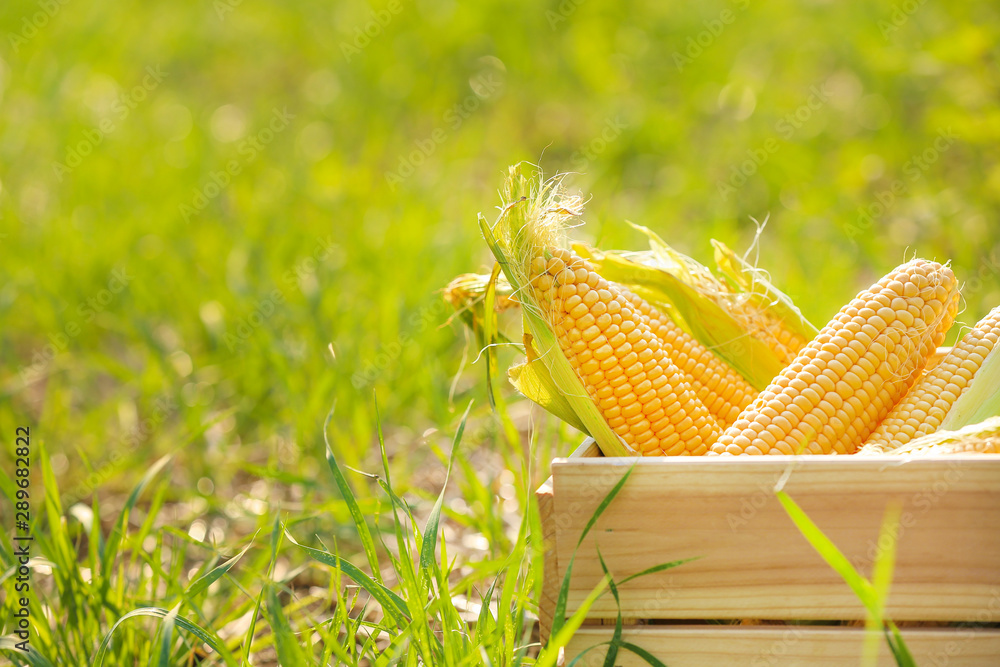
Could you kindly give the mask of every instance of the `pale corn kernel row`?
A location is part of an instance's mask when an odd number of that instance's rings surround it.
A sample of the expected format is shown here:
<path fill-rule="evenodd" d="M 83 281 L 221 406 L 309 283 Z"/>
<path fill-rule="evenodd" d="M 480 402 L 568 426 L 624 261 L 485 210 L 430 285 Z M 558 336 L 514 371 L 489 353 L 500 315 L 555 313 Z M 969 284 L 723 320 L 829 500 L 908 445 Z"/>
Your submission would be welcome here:
<path fill-rule="evenodd" d="M 1000 416 L 989 418 L 980 423 L 967 426 L 956 431 L 940 431 L 915 438 L 908 443 L 883 453 L 895 456 L 923 456 L 969 454 L 1000 454 Z"/>
<path fill-rule="evenodd" d="M 538 302 L 552 323 L 561 348 L 609 425 L 625 443 L 643 455 L 701 455 L 718 438 L 721 429 L 704 404 L 699 401 L 655 335 L 633 306 L 614 286 L 597 274 L 586 261 L 561 248 L 549 248 L 547 257 L 536 257 L 531 264 L 531 283 Z"/>
<path fill-rule="evenodd" d="M 883 453 L 899 456 L 946 456 L 970 454 L 1000 454 L 1000 437 L 973 439 L 949 442 L 923 443 L 915 440 L 906 445 Z"/>

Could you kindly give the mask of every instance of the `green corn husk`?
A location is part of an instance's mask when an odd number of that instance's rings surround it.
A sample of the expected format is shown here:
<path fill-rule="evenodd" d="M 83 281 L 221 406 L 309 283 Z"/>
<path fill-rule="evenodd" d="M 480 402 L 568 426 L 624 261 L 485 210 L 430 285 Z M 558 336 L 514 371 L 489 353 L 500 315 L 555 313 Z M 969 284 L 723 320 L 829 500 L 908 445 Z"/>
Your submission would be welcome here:
<path fill-rule="evenodd" d="M 492 228 L 483 216 L 479 215 L 479 225 L 485 240 L 522 307 L 525 331 L 531 335 L 538 359 L 528 361 L 529 365 L 540 360 L 548 372 L 549 379 L 539 381 L 551 395 L 562 395 L 558 410 L 565 412 L 566 405 L 576 416 L 576 421 L 593 438 L 606 456 L 631 456 L 636 454 L 612 430 L 592 400 L 562 351 L 550 324 L 545 318 L 528 285 L 529 262 L 547 247 L 557 244 L 557 238 L 566 221 L 579 216 L 581 212 L 580 200 L 562 192 L 558 178 L 543 181 L 539 175 L 525 176 L 519 163 L 510 168 L 503 192 L 505 204 Z M 544 378 L 544 373 L 534 372 L 534 379 Z M 519 376 L 527 383 L 524 373 L 527 367 L 520 371 Z"/>
<path fill-rule="evenodd" d="M 525 362 L 511 367 L 508 371 L 508 377 L 513 386 L 525 396 L 544 409 L 584 433 L 589 431 L 575 412 L 571 403 L 562 393 L 552 377 L 548 368 L 535 349 L 531 334 L 525 333 L 524 347 L 527 358 Z"/>
<path fill-rule="evenodd" d="M 974 377 L 969 387 L 954 403 L 943 421 L 939 430 L 955 431 L 972 424 L 978 424 L 992 417 L 1000 415 L 1000 345 L 996 345 L 989 353 Z"/>
<path fill-rule="evenodd" d="M 810 342 L 820 331 L 805 318 L 789 297 L 770 283 L 763 271 L 748 263 L 720 241 L 712 239 L 715 261 L 720 271 L 741 287 L 749 296 L 749 302 L 762 310 L 767 309 L 782 322 L 791 331 Z"/>

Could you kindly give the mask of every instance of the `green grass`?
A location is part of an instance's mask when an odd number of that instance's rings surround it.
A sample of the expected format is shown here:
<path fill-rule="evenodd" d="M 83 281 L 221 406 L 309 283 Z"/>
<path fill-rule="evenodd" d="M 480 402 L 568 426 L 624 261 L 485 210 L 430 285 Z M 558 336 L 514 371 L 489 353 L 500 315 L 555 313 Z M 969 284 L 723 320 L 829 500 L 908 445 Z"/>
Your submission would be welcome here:
<path fill-rule="evenodd" d="M 57 585 L 31 598 L 33 618 L 45 618 L 39 603 L 67 608 L 72 622 L 39 632 L 27 654 L 11 650 L 12 640 L 0 645 L 17 665 L 86 664 L 92 656 L 92 637 L 103 637 L 91 663 L 97 666 L 143 662 L 160 666 L 210 661 L 236 666 L 241 646 L 243 665 L 273 652 L 278 664 L 291 667 L 335 664 L 530 665 L 551 667 L 597 598 L 608 590 L 618 599 L 617 587 L 609 574 L 570 616 L 565 615 L 573 559 L 561 587 L 551 639 L 543 646 L 533 639 L 532 615 L 541 593 L 540 567 L 544 546 L 528 537 L 539 534 L 537 509 L 528 498 L 511 553 L 477 570 L 473 579 L 462 580 L 440 531 L 443 504 L 472 403 L 456 429 L 443 486 L 422 527 L 410 504 L 398 497 L 393 489 L 381 429 L 378 438 L 383 466 L 378 482 L 391 509 L 388 533 L 378 532 L 380 546 L 338 461 L 327 443 L 328 467 L 348 509 L 367 560 L 361 568 L 321 542 L 315 547 L 302 544 L 291 535 L 297 529 L 276 516 L 270 527 L 269 549 L 260 548 L 248 559 L 254 540 L 230 558 L 210 557 L 182 586 L 184 557 L 162 559 L 167 531 L 149 531 L 163 505 L 154 501 L 141 530 L 128 531 L 129 518 L 144 492 L 169 462 L 169 455 L 156 462 L 133 489 L 107 541 L 103 541 L 94 521 L 87 536 L 89 560 L 78 560 L 80 541 L 64 521 L 47 451 L 39 451 L 46 500 L 45 509 L 53 529 L 39 543 L 51 560 L 31 564 L 36 576 L 51 568 Z M 278 576 L 276 568 L 285 541 L 310 561 L 327 567 L 331 575 L 329 594 L 295 601 L 295 592 L 288 590 L 290 575 Z M 222 637 L 211 628 L 226 621 L 221 609 L 249 616 L 246 636 Z M 463 616 L 454 596 L 460 592 L 473 599 L 470 583 L 490 582 L 485 592 L 476 591 L 481 610 L 472 618 Z M 628 480 L 630 469 L 600 503 L 581 535 L 583 539 Z M 325 613 L 293 626 L 292 613 L 303 610 L 309 599 L 331 606 Z M 646 657 L 645 651 L 621 639 L 621 615 L 608 652 L 624 648 Z M 8 569 L 15 561 L 13 546 L 6 538 L 0 548 L 0 559 Z M 675 560 L 627 577 L 618 584 L 685 563 Z M 7 491 L 14 482 L 0 471 L 0 482 Z M 123 554 L 142 555 L 147 550 L 151 558 L 127 560 Z M 262 619 L 269 630 L 261 636 L 254 632 Z M 251 575 L 244 583 L 238 572 L 249 567 Z M 134 627 L 148 618 L 146 632 Z M 365 613 L 371 606 L 379 612 L 373 618 Z M 389 581 L 381 561 L 389 560 Z M 151 536 L 156 544 L 150 549 L 145 542 Z"/>
<path fill-rule="evenodd" d="M 113 633 L 105 665 L 157 661 L 168 644 L 175 663 L 198 652 L 189 623 L 221 638 L 237 663 L 274 664 L 285 623 L 305 653 L 349 663 L 386 646 L 376 609 L 341 570 L 317 563 L 283 536 L 342 557 L 375 575 L 353 517 L 365 516 L 380 560 L 397 551 L 392 505 L 385 495 L 379 424 L 392 487 L 423 528 L 443 487 L 449 448 L 465 405 L 475 400 L 440 512 L 450 590 L 468 618 L 500 574 L 493 600 L 528 598 L 537 574 L 531 496 L 553 456 L 569 453 L 580 437 L 525 405 L 502 380 L 514 354 L 500 347 L 493 368 L 500 418 L 491 411 L 477 348 L 450 316 L 437 291 L 455 274 L 491 266 L 475 220 L 480 210 L 491 220 L 505 168 L 521 160 L 540 162 L 547 172 L 578 171 L 572 183 L 591 198 L 582 236 L 607 248 L 641 247 L 645 241 L 624 220 L 648 226 L 679 249 L 707 263 L 713 236 L 742 251 L 754 237 L 751 217 L 770 217 L 759 262 L 815 323 L 823 323 L 849 298 L 911 253 L 949 260 L 966 285 L 964 322 L 973 323 L 1000 301 L 1000 219 L 998 8 L 992 2 L 925 4 L 890 31 L 893 4 L 720 2 L 676 7 L 645 3 L 419 3 L 306 2 L 42 3 L 0 2 L 0 431 L 12 443 L 16 426 L 32 426 L 36 590 L 52 613 L 35 642 L 53 664 L 81 664 L 93 658 L 115 622 L 134 609 L 162 609 L 164 618 L 129 617 Z M 674 59 L 728 8 L 734 17 L 688 65 Z M 332 404 L 330 447 L 356 498 L 356 511 L 330 475 L 322 429 Z M 504 611 L 504 652 L 523 645 L 530 624 Z M 358 54 L 346 48 L 376 12 L 376 34 Z M 899 194 L 870 223 L 858 213 L 887 200 L 897 180 Z M 206 588 L 197 583 L 242 552 L 242 557 Z M 415 152 L 422 164 L 400 183 L 394 177 Z M 915 162 L 949 127 L 932 164 Z M 156 461 L 172 456 L 135 497 L 131 495 Z M 385 586 L 401 595 L 401 582 L 386 569 Z M 10 478 L 14 463 L 5 446 L 0 468 Z M 7 578 L 0 623 L 10 622 Z M 41 445 L 49 454 L 51 475 L 42 477 Z M 4 523 L 3 551 L 9 555 L 11 525 Z M 13 516 L 6 492 L 0 518 Z M 274 113 L 294 114 L 283 128 Z M 745 181 L 733 175 L 749 159 Z"/>

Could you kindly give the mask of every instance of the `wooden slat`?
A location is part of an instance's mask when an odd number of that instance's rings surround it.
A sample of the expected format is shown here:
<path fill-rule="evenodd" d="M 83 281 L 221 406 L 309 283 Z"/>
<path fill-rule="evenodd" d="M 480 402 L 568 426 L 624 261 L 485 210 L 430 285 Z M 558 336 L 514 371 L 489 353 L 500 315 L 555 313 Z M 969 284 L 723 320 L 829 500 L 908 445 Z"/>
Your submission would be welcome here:
<path fill-rule="evenodd" d="M 556 528 L 553 520 L 554 504 L 551 476 L 536 491 L 545 548 L 543 556 L 543 580 L 542 599 L 539 604 L 539 626 L 540 636 L 543 643 L 547 641 L 552 625 L 554 611 L 562 581 L 563 574 L 559 567 L 556 545 Z M 589 458 L 601 456 L 601 452 L 595 440 L 588 438 L 579 447 L 570 454 L 570 458 Z"/>
<path fill-rule="evenodd" d="M 792 457 L 632 459 L 577 457 L 553 461 L 553 510 L 550 518 L 556 530 L 556 562 L 567 563 L 581 531 L 597 505 L 631 465 L 636 467 L 631 479 L 585 540 L 576 561 L 568 608 L 570 614 L 601 577 L 595 542 L 617 580 L 659 563 L 689 557 L 701 559 L 664 572 L 635 580 L 621 588 L 623 615 L 649 619 L 715 619 L 734 618 L 844 620 L 864 618 L 864 610 L 851 591 L 802 537 L 773 495 L 774 484 L 793 466 L 785 489 L 866 576 L 870 575 L 883 513 L 890 502 L 903 503 L 903 517 L 888 615 L 896 620 L 969 621 L 985 609 L 1000 617 L 1000 457 L 963 457 L 908 460 L 880 457 Z M 607 594 L 592 607 L 591 618 L 608 618 L 617 614 L 613 598 Z"/>
<path fill-rule="evenodd" d="M 623 639 L 643 648 L 672 667 L 840 667 L 857 667 L 860 663 L 864 632 L 863 628 L 799 626 L 668 626 L 641 626 L 624 630 Z M 1000 664 L 1000 630 L 953 628 L 910 628 L 901 631 L 917 665 L 933 667 L 981 667 Z M 614 629 L 597 626 L 580 628 L 565 650 L 567 663 L 586 649 L 611 639 Z M 580 667 L 603 666 L 606 646 L 589 651 L 576 665 Z M 637 667 L 648 664 L 631 652 L 620 650 L 615 661 L 616 667 Z M 879 667 L 895 665 L 883 640 L 880 646 Z"/>

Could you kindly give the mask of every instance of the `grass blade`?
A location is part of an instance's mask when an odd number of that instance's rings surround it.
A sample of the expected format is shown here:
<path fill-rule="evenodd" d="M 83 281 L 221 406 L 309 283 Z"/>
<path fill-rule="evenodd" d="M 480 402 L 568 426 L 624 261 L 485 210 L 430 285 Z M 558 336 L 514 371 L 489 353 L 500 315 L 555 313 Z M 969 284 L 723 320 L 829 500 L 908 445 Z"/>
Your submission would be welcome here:
<path fill-rule="evenodd" d="M 698 560 L 702 556 L 698 556 L 677 560 L 653 566 L 644 570 L 624 578 L 619 584 L 620 586 L 633 580 L 647 575 L 656 573 L 670 569 L 691 561 Z"/>
<path fill-rule="evenodd" d="M 895 623 L 888 621 L 885 630 L 886 638 L 898 667 L 916 667 L 915 659 L 909 651 Z"/>
<path fill-rule="evenodd" d="M 16 646 L 20 639 L 12 636 L 0 636 L 0 651 L 12 651 L 19 661 L 23 660 L 27 662 L 14 662 L 12 659 L 12 664 L 26 664 L 32 667 L 54 667 L 54 665 L 33 646 L 29 645 L 27 655 L 20 651 Z"/>
<path fill-rule="evenodd" d="M 420 568 L 426 570 L 430 568 L 435 564 L 435 553 L 440 520 L 445 493 L 455 458 L 465 430 L 467 419 L 473 403 L 471 400 L 464 413 L 454 438 L 444 483 L 425 526 L 420 558 Z"/>
<path fill-rule="evenodd" d="M 483 327 L 483 341 L 485 345 L 486 377 L 486 390 L 491 410 L 496 411 L 495 390 L 493 379 L 493 370 L 497 363 L 494 345 L 497 335 L 497 314 L 495 309 L 496 281 L 501 272 L 501 266 L 495 263 L 484 294 L 483 315 L 482 321 Z"/>
<path fill-rule="evenodd" d="M 585 658 L 586 655 L 591 651 L 610 644 L 610 642 L 602 642 L 588 647 L 583 650 L 577 655 L 568 663 L 567 663 L 566 667 L 575 667 L 575 665 Z"/>
<path fill-rule="evenodd" d="M 101 561 L 103 571 L 109 573 L 115 559 L 126 529 L 129 515 L 137 502 L 140 495 L 152 479 L 162 470 L 174 454 L 168 454 L 154 463 L 143 476 L 139 483 L 134 487 L 121 511 L 113 529 L 106 543 Z M 110 584 L 111 577 L 105 577 L 105 585 Z"/>
<path fill-rule="evenodd" d="M 214 568 L 191 584 L 185 591 L 185 598 L 193 598 L 205 591 L 208 587 L 231 569 L 247 552 L 253 544 L 253 539 L 241 552 Z"/>
<path fill-rule="evenodd" d="M 622 647 L 637 655 L 654 667 L 667 667 L 666 663 L 663 662 L 644 649 L 631 643 L 623 642 Z"/>
<path fill-rule="evenodd" d="M 114 632 L 125 622 L 130 619 L 143 616 L 164 619 L 171 611 L 156 607 L 144 607 L 128 612 L 117 620 L 103 639 L 93 662 L 93 667 L 101 667 L 109 648 Z M 176 616 L 176 622 L 177 626 L 197 637 L 201 642 L 206 644 L 222 657 L 226 664 L 235 667 L 236 663 L 223 642 L 218 636 L 181 616 Z"/>
<path fill-rule="evenodd" d="M 615 662 L 621 640 L 623 625 L 623 619 L 620 608 L 620 599 L 617 587 L 598 547 L 597 554 L 602 570 L 608 582 L 608 585 L 618 608 L 613 636 L 606 654 L 604 663 L 604 667 L 615 667 Z"/>
<path fill-rule="evenodd" d="M 350 578 L 367 592 L 382 606 L 384 611 L 395 619 L 398 624 L 404 624 L 408 619 L 408 609 L 405 601 L 395 593 L 382 584 L 375 581 L 356 566 L 339 556 L 328 552 L 303 545 L 297 542 L 290 534 L 286 533 L 287 539 L 313 559 L 324 564 L 340 569 Z"/>
<path fill-rule="evenodd" d="M 598 519 L 603 513 L 621 490 L 634 470 L 634 463 L 609 492 L 597 507 L 584 528 L 568 564 L 560 589 L 554 613 L 551 633 L 554 637 L 560 632 L 565 618 L 569 587 L 577 550 Z"/>
<path fill-rule="evenodd" d="M 596 522 L 604 512 L 621 490 L 634 470 L 635 465 L 634 463 L 608 493 L 595 510 L 588 522 L 585 526 L 578 541 L 577 548 L 581 544 Z"/>
<path fill-rule="evenodd" d="M 377 553 L 368 525 L 361 511 L 356 498 L 336 459 L 328 437 L 329 425 L 336 409 L 336 404 L 334 404 L 327 416 L 323 431 L 327 462 L 336 483 L 352 517 L 374 579 L 381 584 L 381 576 Z"/>
<path fill-rule="evenodd" d="M 895 548 L 901 507 L 897 504 L 888 506 L 880 531 L 879 548 L 873 568 L 873 583 L 862 577 L 835 545 L 822 532 L 796 503 L 783 491 L 776 491 L 776 495 L 790 517 L 803 535 L 824 559 L 844 580 L 866 608 L 866 637 L 862 662 L 867 665 L 872 656 L 869 637 L 876 628 L 882 628 L 898 666 L 915 667 L 915 662 L 895 624 L 884 618 L 884 611 L 895 561 Z"/>
<path fill-rule="evenodd" d="M 268 582 L 265 589 L 266 595 L 266 601 L 265 608 L 272 631 L 274 635 L 275 647 L 280 665 L 290 667 L 300 667 L 306 665 L 305 655 L 300 646 L 280 603 L 277 593 L 277 587 L 274 582 Z"/>
<path fill-rule="evenodd" d="M 281 605 L 278 596 L 276 583 L 273 579 L 273 573 L 284 530 L 279 518 L 276 516 L 272 529 L 271 538 L 271 560 L 268 570 L 268 581 L 265 585 L 264 593 L 265 601 L 265 611 L 274 639 L 276 650 L 280 665 L 292 667 L 304 667 L 306 663 L 305 657 Z"/>
<path fill-rule="evenodd" d="M 822 532 L 801 508 L 783 491 L 777 491 L 776 495 L 791 519 L 803 535 L 820 555 L 843 579 L 867 609 L 881 622 L 881 611 L 877 594 L 872 585 L 858 573 L 843 554 Z"/>
<path fill-rule="evenodd" d="M 582 624 L 592 605 L 608 586 L 609 580 L 605 577 L 598 583 L 581 604 L 580 608 L 562 625 L 558 632 L 554 632 L 548 643 L 538 656 L 535 667 L 554 667 L 558 658 L 560 649 L 564 648 Z"/>
<path fill-rule="evenodd" d="M 263 588 L 258 595 L 247 633 L 244 640 L 243 664 L 246 665 L 250 664 L 250 652 L 252 643 L 256 630 L 257 619 L 259 619 L 261 606 L 264 594 Z"/>
<path fill-rule="evenodd" d="M 379 654 L 374 663 L 375 667 L 388 667 L 398 663 L 399 659 L 397 655 L 403 648 L 407 647 L 413 629 L 413 625 L 407 625 L 401 632 L 394 637 L 387 648 Z"/>
<path fill-rule="evenodd" d="M 886 509 L 878 538 L 876 555 L 873 566 L 872 583 L 881 610 L 885 611 L 895 563 L 896 543 L 902 506 L 897 502 L 889 505 Z M 862 661 L 865 667 L 877 664 L 881 624 L 869 613 L 866 618 L 866 631 Z"/>
<path fill-rule="evenodd" d="M 181 603 L 177 603 L 167 614 L 164 618 L 161 627 L 161 635 L 160 648 L 155 663 L 156 667 L 170 667 L 171 663 L 171 648 L 173 641 L 173 631 L 180 608 Z"/>

